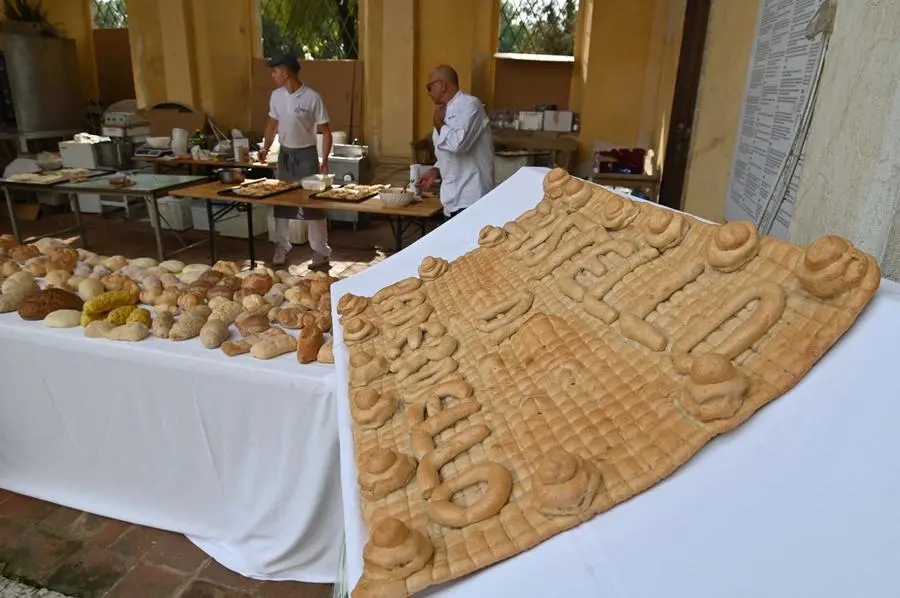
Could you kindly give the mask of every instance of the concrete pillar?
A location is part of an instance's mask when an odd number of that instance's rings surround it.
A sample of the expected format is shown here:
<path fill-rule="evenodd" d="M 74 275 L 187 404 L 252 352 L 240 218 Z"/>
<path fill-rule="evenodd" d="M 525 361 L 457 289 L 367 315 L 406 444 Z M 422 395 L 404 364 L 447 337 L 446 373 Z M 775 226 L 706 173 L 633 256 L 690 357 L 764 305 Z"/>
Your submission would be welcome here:
<path fill-rule="evenodd" d="M 129 34 L 136 100 L 139 106 L 147 106 L 167 100 L 168 92 L 166 76 L 163 36 L 158 0 L 126 0 L 129 22 Z"/>
<path fill-rule="evenodd" d="M 360 58 L 363 62 L 363 100 L 362 107 L 363 135 L 371 154 L 377 158 L 381 155 L 382 109 L 382 95 L 383 87 L 380 83 L 382 75 L 383 55 L 383 35 L 382 30 L 383 0 L 360 0 L 359 11 Z"/>
<path fill-rule="evenodd" d="M 431 0 L 362 0 L 360 4 L 360 33 L 361 57 L 364 62 L 364 133 L 372 153 L 380 158 L 408 161 L 411 157 L 410 143 L 429 134 L 432 128 L 433 106 L 424 88 L 428 75 L 433 67 L 441 63 L 450 63 L 458 71 L 462 88 L 476 95 L 489 106 L 493 90 L 493 59 L 498 37 L 499 3 L 482 0 L 461 0 L 455 3 L 435 2 Z"/>
<path fill-rule="evenodd" d="M 165 87 L 169 100 L 199 107 L 200 97 L 197 70 L 197 60 L 195 49 L 193 12 L 190 0 L 158 0 L 159 14 L 165 16 L 165 35 L 163 47 L 163 66 L 165 74 Z"/>
<path fill-rule="evenodd" d="M 205 112 L 226 132 L 233 127 L 248 131 L 251 116 L 250 81 L 255 42 L 254 10 L 255 3 L 244 0 L 193 0 L 193 5 L 198 79 L 200 88 L 200 108 Z"/>
<path fill-rule="evenodd" d="M 735 146 L 740 128 L 740 117 L 751 55 L 754 47 L 756 26 L 760 0 L 713 0 L 710 13 L 694 122 L 684 187 L 683 208 L 686 212 L 715 221 L 723 222 L 725 198 L 727 194 Z"/>
<path fill-rule="evenodd" d="M 376 85 L 380 84 L 382 100 L 380 118 L 380 155 L 391 157 L 410 157 L 410 144 L 414 139 L 415 91 L 414 86 L 416 81 L 413 75 L 415 66 L 416 20 L 416 0 L 382 0 L 381 39 L 382 66 L 380 79 L 371 82 Z M 377 113 L 369 115 L 379 118 Z"/>
<path fill-rule="evenodd" d="M 900 280 L 900 73 L 895 66 L 900 50 L 900 0 L 883 0 L 879 2 L 838 2 L 836 20 L 806 148 L 797 201 L 789 235 L 793 242 L 806 244 L 825 234 L 837 234 L 848 238 L 859 248 L 874 255 L 881 265 L 884 277 Z"/>
<path fill-rule="evenodd" d="M 416 63 L 416 139 L 429 135 L 433 127 L 433 105 L 424 88 L 431 70 L 438 64 L 447 63 L 454 67 L 459 75 L 461 89 L 478 96 L 489 107 L 491 96 L 493 83 L 493 56 L 496 50 L 499 34 L 497 27 L 499 16 L 499 3 L 482 0 L 458 0 L 454 2 L 435 2 L 431 0 L 418 0 L 416 19 L 417 26 Z"/>
<path fill-rule="evenodd" d="M 141 107 L 167 101 L 185 103 L 203 111 L 225 130 L 235 127 L 246 130 L 250 125 L 250 77 L 255 48 L 259 46 L 256 36 L 256 3 L 245 0 L 126 0 L 129 18 L 129 32 L 137 102 Z"/>

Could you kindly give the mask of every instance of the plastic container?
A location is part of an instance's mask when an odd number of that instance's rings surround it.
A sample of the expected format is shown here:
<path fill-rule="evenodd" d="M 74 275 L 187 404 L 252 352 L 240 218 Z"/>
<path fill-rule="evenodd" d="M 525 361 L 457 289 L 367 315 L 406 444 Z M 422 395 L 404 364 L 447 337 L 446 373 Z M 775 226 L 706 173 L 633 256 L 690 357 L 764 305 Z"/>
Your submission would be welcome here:
<path fill-rule="evenodd" d="M 246 163 L 250 162 L 250 144 L 249 139 L 243 138 L 236 138 L 233 140 L 234 160 L 238 163 Z"/>
<path fill-rule="evenodd" d="M 189 198 L 177 198 L 170 196 L 158 198 L 157 203 L 159 207 L 162 228 L 177 231 L 184 231 L 193 228 L 192 205 L 192 200 Z M 152 213 L 152 204 L 150 204 L 150 221 L 151 227 L 155 227 L 155 219 Z"/>
<path fill-rule="evenodd" d="M 170 147 L 171 141 L 171 137 L 148 137 L 146 141 L 149 146 L 153 148 L 161 149 L 165 149 Z"/>
<path fill-rule="evenodd" d="M 413 199 L 413 194 L 404 188 L 396 187 L 392 187 L 380 192 L 379 197 L 386 207 L 401 207 L 410 203 Z"/>
<path fill-rule="evenodd" d="M 326 190 L 332 186 L 335 175 L 333 174 L 315 174 L 301 179 L 301 187 L 306 190 L 319 192 Z"/>
<path fill-rule="evenodd" d="M 247 239 L 247 213 L 234 210 L 215 223 L 217 233 L 226 237 Z M 191 208 L 194 230 L 209 231 L 209 223 L 206 211 L 205 202 L 192 202 Z M 253 210 L 253 233 L 254 237 L 266 232 L 267 226 L 267 205 L 249 205 Z M 213 202 L 214 212 L 218 212 L 222 207 L 226 206 L 228 202 Z"/>
<path fill-rule="evenodd" d="M 172 144 L 173 154 L 177 157 L 187 156 L 188 152 L 188 131 L 180 128 L 174 128 L 172 132 Z"/>

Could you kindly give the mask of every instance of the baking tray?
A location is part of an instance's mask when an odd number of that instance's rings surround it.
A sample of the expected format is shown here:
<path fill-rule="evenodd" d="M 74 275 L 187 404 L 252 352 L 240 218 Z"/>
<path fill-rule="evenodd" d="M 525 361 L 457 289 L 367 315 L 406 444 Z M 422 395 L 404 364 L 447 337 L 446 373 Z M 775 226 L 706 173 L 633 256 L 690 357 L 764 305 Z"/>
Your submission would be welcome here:
<path fill-rule="evenodd" d="M 367 194 L 352 198 L 318 197 L 322 194 L 333 189 L 321 191 L 310 195 L 310 199 L 318 199 L 322 201 L 329 201 L 353 203 L 357 203 L 376 196 L 381 192 L 377 190 Z"/>
<path fill-rule="evenodd" d="M 260 195 L 252 196 L 239 194 L 234 191 L 242 185 L 238 185 L 218 192 L 217 195 L 227 197 L 238 198 L 244 200 L 253 200 L 270 198 L 290 191 L 294 191 L 301 188 L 299 183 L 294 183 L 288 187 L 270 192 L 264 195 Z"/>
<path fill-rule="evenodd" d="M 60 184 L 79 182 L 105 175 L 110 175 L 113 171 L 107 170 L 90 170 L 89 172 L 76 178 L 65 178 L 53 180 L 45 182 L 19 181 L 11 180 L 7 178 L 2 179 L 2 182 L 11 185 L 32 185 L 40 187 L 48 187 Z"/>

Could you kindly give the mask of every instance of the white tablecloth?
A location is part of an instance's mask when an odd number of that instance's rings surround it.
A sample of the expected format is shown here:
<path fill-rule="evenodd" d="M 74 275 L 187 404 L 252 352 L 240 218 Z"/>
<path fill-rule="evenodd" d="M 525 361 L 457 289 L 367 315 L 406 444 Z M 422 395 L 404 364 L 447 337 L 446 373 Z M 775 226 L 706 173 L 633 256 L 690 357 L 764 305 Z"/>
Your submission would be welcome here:
<path fill-rule="evenodd" d="M 743 427 L 710 443 L 672 477 L 637 497 L 514 558 L 427 593 L 444 597 L 507 596 L 545 598 L 549 596 L 589 596 L 593 598 L 657 598 L 661 596 L 703 598 L 896 597 L 900 586 L 900 519 L 897 515 L 897 498 L 900 494 L 900 470 L 895 461 L 900 452 L 900 382 L 894 372 L 900 328 L 900 285 L 887 281 L 854 327 L 796 388 L 755 415 Z M 478 229 L 485 224 L 501 225 L 540 201 L 543 169 L 523 169 L 470 209 L 404 251 L 333 287 L 333 299 L 347 292 L 369 295 L 389 283 L 415 274 L 422 257 L 430 255 L 452 259 L 476 247 Z M 348 405 L 346 351 L 337 347 L 337 393 L 347 554 L 347 582 L 352 589 L 360 576 L 367 533 L 361 520 Z"/>
<path fill-rule="evenodd" d="M 301 367 L 292 354 L 264 362 L 246 355 L 231 359 L 202 347 L 198 339 L 179 343 L 152 337 L 136 344 L 83 338 L 82 329 L 52 330 L 8 314 L 0 316 L 0 487 L 81 510 L 140 524 L 183 533 L 221 564 L 244 575 L 267 579 L 331 582 L 335 580 L 341 544 L 342 526 L 333 385 L 334 367 L 315 364 Z"/>

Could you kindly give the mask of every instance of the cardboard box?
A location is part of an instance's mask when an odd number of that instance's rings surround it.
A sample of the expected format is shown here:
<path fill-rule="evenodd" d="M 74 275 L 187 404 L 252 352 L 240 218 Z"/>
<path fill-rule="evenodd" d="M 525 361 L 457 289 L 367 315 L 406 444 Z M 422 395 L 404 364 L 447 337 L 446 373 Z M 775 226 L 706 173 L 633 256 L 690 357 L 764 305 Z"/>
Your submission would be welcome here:
<path fill-rule="evenodd" d="M 145 118 L 149 124 L 149 136 L 171 137 L 174 128 L 185 129 L 189 134 L 193 134 L 196 129 L 207 130 L 207 118 L 205 114 L 188 107 L 188 111 L 166 108 L 149 108 L 137 110 L 137 114 Z"/>
<path fill-rule="evenodd" d="M 247 217 L 246 213 L 234 210 L 215 223 L 216 232 L 222 236 L 247 239 Z M 206 210 L 205 202 L 191 202 L 191 216 L 194 229 L 208 231 L 210 226 Z M 268 205 L 252 205 L 253 213 L 253 233 L 255 237 L 267 231 L 267 215 Z M 214 202 L 214 211 L 219 211 L 223 205 L 227 205 L 227 202 Z"/>
<path fill-rule="evenodd" d="M 63 141 L 58 144 L 62 161 L 63 167 L 72 168 L 80 168 L 95 169 L 100 165 L 100 161 L 98 153 L 98 144 L 88 143 L 78 143 L 74 141 Z"/>
<path fill-rule="evenodd" d="M 569 111 L 543 111 L 543 130 L 547 131 L 564 132 L 572 132 L 573 112 Z"/>
<path fill-rule="evenodd" d="M 177 198 L 170 196 L 165 196 L 157 200 L 161 218 L 160 222 L 163 229 L 179 231 L 185 231 L 193 228 L 192 206 L 192 202 L 191 198 Z M 152 204 L 149 204 L 150 220 L 151 228 L 155 228 L 156 223 L 152 208 Z M 205 202 L 197 202 L 202 204 L 205 211 Z"/>
<path fill-rule="evenodd" d="M 542 129 L 543 123 L 543 116 L 542 112 L 522 111 L 519 114 L 520 129 L 527 131 L 538 131 Z"/>
<path fill-rule="evenodd" d="M 302 245 L 308 242 L 308 223 L 304 220 L 292 220 L 289 220 L 289 242 L 294 245 Z M 275 220 L 270 210 L 267 218 L 268 234 L 268 239 L 271 243 L 275 241 Z"/>
<path fill-rule="evenodd" d="M 320 94 L 328 112 L 332 131 L 346 131 L 350 142 L 355 138 L 362 138 L 362 125 L 363 63 L 358 60 L 321 60 L 317 61 L 302 61 L 300 77 L 303 82 Z M 271 93 L 276 87 L 265 59 L 256 59 L 252 65 L 251 84 L 251 130 L 258 135 L 262 134 L 268 119 L 269 104 Z"/>

